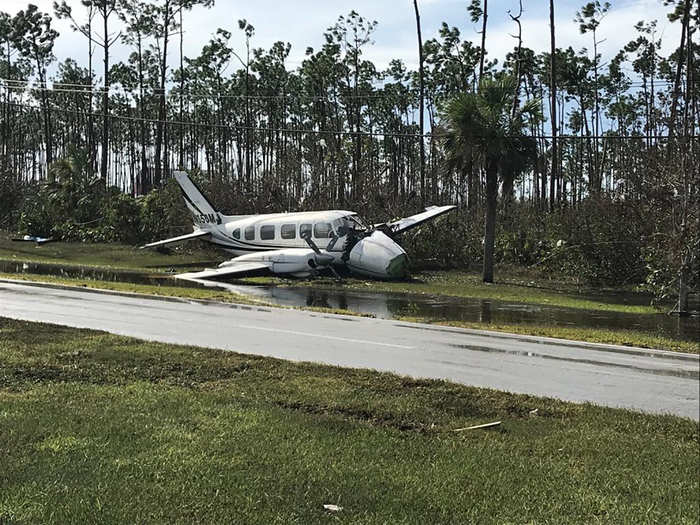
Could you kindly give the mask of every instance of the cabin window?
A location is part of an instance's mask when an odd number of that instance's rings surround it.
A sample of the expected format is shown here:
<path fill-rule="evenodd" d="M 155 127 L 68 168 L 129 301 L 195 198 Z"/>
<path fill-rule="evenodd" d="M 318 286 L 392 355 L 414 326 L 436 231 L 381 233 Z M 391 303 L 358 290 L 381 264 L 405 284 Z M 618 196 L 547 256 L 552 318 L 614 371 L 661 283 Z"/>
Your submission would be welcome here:
<path fill-rule="evenodd" d="M 236 239 L 240 239 L 240 237 L 241 233 L 240 228 L 236 228 L 232 233 L 232 237 Z"/>
<path fill-rule="evenodd" d="M 312 224 L 301 224 L 300 227 L 300 237 L 302 237 L 302 238 L 306 235 L 311 235 L 312 228 Z"/>
<path fill-rule="evenodd" d="M 273 225 L 265 225 L 260 227 L 260 236 L 261 240 L 271 240 L 275 238 L 275 226 Z"/>
<path fill-rule="evenodd" d="M 253 226 L 250 226 L 246 227 L 244 232 L 245 234 L 245 239 L 248 240 L 254 240 L 255 236 L 255 227 Z"/>
<path fill-rule="evenodd" d="M 314 238 L 328 238 L 331 230 L 331 225 L 328 223 L 315 223 L 314 226 Z"/>
<path fill-rule="evenodd" d="M 296 239 L 296 224 L 283 224 L 281 227 L 281 239 Z"/>

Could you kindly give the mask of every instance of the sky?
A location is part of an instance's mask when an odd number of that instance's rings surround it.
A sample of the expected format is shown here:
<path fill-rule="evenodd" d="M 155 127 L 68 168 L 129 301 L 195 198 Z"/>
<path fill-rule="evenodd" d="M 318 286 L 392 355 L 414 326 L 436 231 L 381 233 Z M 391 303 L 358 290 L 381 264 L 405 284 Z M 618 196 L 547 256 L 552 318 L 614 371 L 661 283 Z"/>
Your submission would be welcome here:
<path fill-rule="evenodd" d="M 184 55 L 192 58 L 198 56 L 202 48 L 220 26 L 234 33 L 229 43 L 238 51 L 244 50 L 244 39 L 236 21 L 244 18 L 256 28 L 252 46 L 268 49 L 278 40 L 293 44 L 287 66 L 292 69 L 301 65 L 307 46 L 318 49 L 324 44 L 323 32 L 334 24 L 339 16 L 354 10 L 367 19 L 378 21 L 373 37 L 373 44 L 365 50 L 364 56 L 383 70 L 394 57 L 403 60 L 409 68 L 416 69 L 418 64 L 415 19 L 412 0 L 291 0 L 284 1 L 262 0 L 215 0 L 215 5 L 209 9 L 198 7 L 184 16 Z M 611 0 L 612 8 L 599 27 L 600 50 L 604 58 L 610 58 L 626 43 L 635 38 L 634 23 L 658 19 L 657 29 L 662 37 L 662 54 L 666 54 L 678 44 L 681 24 L 668 22 L 662 0 Z M 418 0 L 424 41 L 437 36 L 442 21 L 459 28 L 464 39 L 480 42 L 480 27 L 472 23 L 466 10 L 467 0 Z M 516 27 L 507 13 L 518 14 L 518 0 L 490 0 L 486 47 L 489 59 L 501 58 L 516 45 Z M 549 3 L 545 0 L 522 0 L 523 12 L 521 19 L 524 45 L 538 52 L 549 50 Z M 573 18 L 585 0 L 556 0 L 555 5 L 557 47 L 592 48 L 592 35 L 581 35 Z M 67 21 L 55 19 L 53 27 L 61 33 L 54 52 L 60 62 L 70 57 L 82 64 L 87 64 L 86 38 L 72 31 Z M 27 6 L 26 0 L 2 0 L 0 9 L 13 14 Z M 113 61 L 126 59 L 130 50 L 124 45 L 118 44 L 111 50 Z M 40 10 L 52 13 L 53 0 L 33 0 Z M 68 0 L 79 18 L 81 9 L 79 0 Z M 178 63 L 178 50 L 174 48 L 169 58 L 172 65 Z M 96 73 L 100 75 L 98 62 Z M 115 24 L 115 33 L 120 28 Z"/>

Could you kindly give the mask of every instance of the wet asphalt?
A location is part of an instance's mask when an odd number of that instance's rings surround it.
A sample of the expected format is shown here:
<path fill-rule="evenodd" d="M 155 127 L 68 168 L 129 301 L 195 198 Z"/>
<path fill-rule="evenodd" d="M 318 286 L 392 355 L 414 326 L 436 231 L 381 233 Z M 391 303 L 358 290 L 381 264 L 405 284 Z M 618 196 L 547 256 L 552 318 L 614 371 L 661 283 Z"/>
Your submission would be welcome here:
<path fill-rule="evenodd" d="M 393 320 L 331 315 L 305 311 L 171 299 L 165 300 L 130 295 L 23 284 L 0 280 L 0 316 L 93 329 L 155 341 L 202 346 L 298 361 L 310 361 L 348 367 L 373 369 L 417 377 L 446 379 L 468 385 L 631 409 L 653 413 L 667 413 L 700 420 L 700 359 L 697 355 L 679 354 L 663 351 L 590 344 L 401 322 Z"/>

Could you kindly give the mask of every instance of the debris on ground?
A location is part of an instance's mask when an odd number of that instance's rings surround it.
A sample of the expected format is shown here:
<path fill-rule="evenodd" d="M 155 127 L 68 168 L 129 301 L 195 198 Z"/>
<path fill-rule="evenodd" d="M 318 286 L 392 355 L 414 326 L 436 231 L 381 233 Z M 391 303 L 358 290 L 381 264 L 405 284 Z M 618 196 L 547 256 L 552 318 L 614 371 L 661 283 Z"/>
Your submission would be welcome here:
<path fill-rule="evenodd" d="M 493 427 L 498 426 L 503 422 L 499 421 L 494 421 L 496 422 L 487 423 L 473 426 L 456 429 L 453 430 L 453 432 L 459 432 L 467 430 L 481 429 Z"/>

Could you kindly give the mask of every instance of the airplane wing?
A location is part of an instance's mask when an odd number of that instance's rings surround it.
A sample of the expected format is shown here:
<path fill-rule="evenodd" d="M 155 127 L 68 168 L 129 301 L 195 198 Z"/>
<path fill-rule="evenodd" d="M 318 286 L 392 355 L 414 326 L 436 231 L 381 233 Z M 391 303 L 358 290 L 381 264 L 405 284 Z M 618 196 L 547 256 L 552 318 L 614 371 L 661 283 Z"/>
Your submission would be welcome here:
<path fill-rule="evenodd" d="M 252 261 L 248 262 L 243 261 L 239 263 L 228 263 L 227 266 L 213 269 L 208 269 L 197 272 L 192 272 L 175 275 L 174 277 L 178 279 L 188 280 L 197 279 L 207 279 L 229 275 L 234 275 L 257 270 L 270 269 L 270 263 Z"/>
<path fill-rule="evenodd" d="M 210 235 L 210 231 L 198 230 L 194 232 L 189 234 L 188 234 L 155 242 L 147 244 L 140 248 L 151 248 L 165 245 L 189 240 L 193 239 L 202 238 L 206 237 Z"/>
<path fill-rule="evenodd" d="M 389 223 L 387 225 L 395 235 L 414 228 L 427 221 L 444 214 L 456 208 L 455 204 L 445 206 L 432 206 L 427 208 L 424 212 Z"/>

